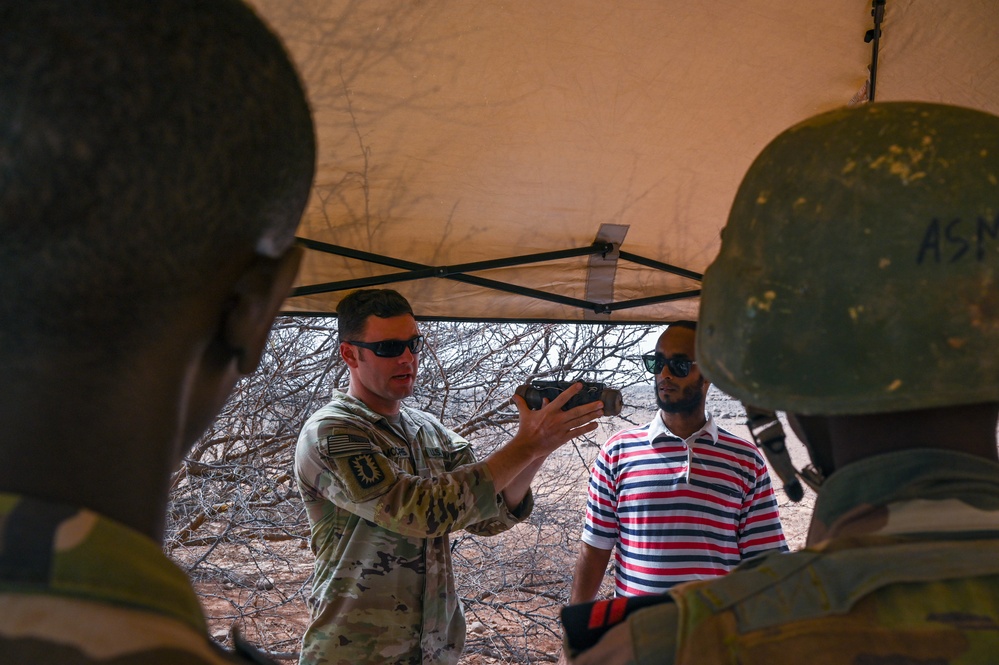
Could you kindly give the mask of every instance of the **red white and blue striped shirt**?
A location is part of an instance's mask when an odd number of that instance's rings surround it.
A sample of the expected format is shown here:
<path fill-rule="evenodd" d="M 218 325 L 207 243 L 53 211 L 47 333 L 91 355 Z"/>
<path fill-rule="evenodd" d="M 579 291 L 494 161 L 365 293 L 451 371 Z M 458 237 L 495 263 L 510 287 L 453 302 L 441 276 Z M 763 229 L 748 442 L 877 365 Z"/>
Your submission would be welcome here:
<path fill-rule="evenodd" d="M 778 507 L 764 459 L 755 445 L 718 428 L 709 414 L 705 426 L 685 441 L 669 432 L 659 413 L 649 425 L 619 431 L 605 442 L 591 470 L 583 536 L 582 540 L 592 547 L 609 550 L 616 547 L 615 566 L 616 595 L 623 596 L 662 593 L 677 583 L 722 575 L 746 559 L 765 552 L 788 550 L 779 518 Z"/>

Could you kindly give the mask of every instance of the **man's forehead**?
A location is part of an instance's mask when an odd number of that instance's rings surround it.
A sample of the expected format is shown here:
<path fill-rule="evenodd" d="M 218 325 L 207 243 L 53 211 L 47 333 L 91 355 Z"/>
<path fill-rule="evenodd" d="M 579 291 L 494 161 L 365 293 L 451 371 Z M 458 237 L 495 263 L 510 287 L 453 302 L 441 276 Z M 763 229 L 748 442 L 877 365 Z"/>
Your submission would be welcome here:
<path fill-rule="evenodd" d="M 364 337 L 374 341 L 386 339 L 396 339 L 403 340 L 408 339 L 420 331 L 413 315 L 407 314 L 384 318 L 372 314 L 366 318 L 363 331 Z"/>

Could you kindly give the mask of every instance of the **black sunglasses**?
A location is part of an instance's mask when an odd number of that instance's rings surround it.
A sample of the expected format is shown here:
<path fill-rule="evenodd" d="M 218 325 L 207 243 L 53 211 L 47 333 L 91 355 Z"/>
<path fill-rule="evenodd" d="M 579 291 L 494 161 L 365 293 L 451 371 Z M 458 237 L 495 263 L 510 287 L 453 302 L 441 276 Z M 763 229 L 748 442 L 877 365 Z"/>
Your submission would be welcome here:
<path fill-rule="evenodd" d="M 362 348 L 370 350 L 378 357 L 389 358 L 394 358 L 400 356 L 408 348 L 414 355 L 418 354 L 423 350 L 425 343 L 425 337 L 422 335 L 418 335 L 406 340 L 385 340 L 374 342 L 346 341 L 346 343 Z"/>
<path fill-rule="evenodd" d="M 666 367 L 674 377 L 680 378 L 684 378 L 688 376 L 692 367 L 696 362 L 692 360 L 684 358 L 668 358 L 660 353 L 656 352 L 642 355 L 642 359 L 648 372 L 658 375 Z"/>

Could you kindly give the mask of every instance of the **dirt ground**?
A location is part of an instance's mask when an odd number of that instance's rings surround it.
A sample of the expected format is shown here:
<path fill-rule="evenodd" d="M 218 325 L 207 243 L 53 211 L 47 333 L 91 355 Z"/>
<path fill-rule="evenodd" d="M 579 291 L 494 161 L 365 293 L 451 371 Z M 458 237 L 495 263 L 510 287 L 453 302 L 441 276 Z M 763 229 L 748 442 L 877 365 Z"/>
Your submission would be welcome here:
<path fill-rule="evenodd" d="M 284 662 L 295 662 L 308 617 L 306 602 L 312 567 L 311 552 L 300 539 L 284 542 L 260 544 L 260 551 L 266 550 L 268 556 L 253 555 L 252 548 L 234 548 L 226 551 L 215 574 L 198 576 L 194 581 L 209 619 L 211 633 L 216 640 L 231 647 L 233 630 L 237 628 L 253 643 L 265 645 L 271 656 Z M 515 585 L 495 598 L 487 591 L 466 604 L 468 620 L 468 645 L 461 662 L 465 665 L 518 662 L 557 662 L 561 651 L 557 617 L 565 596 L 564 581 L 557 593 L 545 588 L 545 572 L 537 583 Z M 789 501 L 776 476 L 771 472 L 786 538 L 794 551 L 804 545 L 815 496 L 807 488 L 804 499 L 798 503 Z M 719 425 L 736 435 L 749 439 L 741 404 L 713 389 L 709 394 L 709 408 Z M 574 560 L 575 543 L 567 543 L 557 556 L 562 561 L 545 561 L 543 565 L 550 571 L 571 571 Z M 806 458 L 803 448 L 788 431 L 788 447 L 796 464 L 803 465 Z M 528 553 L 538 534 L 511 535 L 524 538 L 524 542 L 513 545 Z M 205 554 L 192 550 L 177 557 L 183 564 Z M 585 489 L 585 472 L 578 483 L 580 495 L 570 500 L 581 502 Z M 639 411 L 634 418 L 638 421 L 652 413 Z M 606 435 L 617 427 L 607 426 Z M 537 616 L 548 617 L 538 623 Z M 523 617 L 536 617 L 529 622 Z M 552 550 L 545 549 L 547 558 Z"/>

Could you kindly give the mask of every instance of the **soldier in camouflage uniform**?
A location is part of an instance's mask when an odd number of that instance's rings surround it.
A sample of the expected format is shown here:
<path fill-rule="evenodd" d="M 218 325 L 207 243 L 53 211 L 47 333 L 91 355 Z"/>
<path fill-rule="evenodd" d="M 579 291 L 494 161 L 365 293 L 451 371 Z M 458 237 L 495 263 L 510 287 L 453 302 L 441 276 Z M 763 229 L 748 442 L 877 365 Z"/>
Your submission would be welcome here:
<path fill-rule="evenodd" d="M 949 665 L 996 662 L 999 657 L 999 466 L 996 442 L 999 387 L 999 118 L 982 112 L 936 104 L 892 102 L 826 113 L 787 130 L 765 149 L 743 180 L 724 233 L 721 252 L 704 277 L 698 357 L 703 372 L 725 391 L 754 406 L 782 410 L 809 451 L 813 465 L 796 473 L 819 491 L 807 543 L 802 551 L 757 559 L 719 579 L 676 587 L 664 603 L 638 610 L 572 661 L 581 665 L 626 663 L 851 664 L 912 663 Z"/>
<path fill-rule="evenodd" d="M 561 406 L 580 389 L 578 383 L 540 410 L 530 411 L 520 396 L 515 398 L 521 417 L 517 436 L 482 461 L 476 461 L 468 442 L 428 414 L 400 405 L 413 391 L 423 340 L 408 302 L 393 290 L 358 290 L 338 304 L 339 352 L 351 371 L 348 393 L 339 393 L 307 421 L 298 440 L 295 471 L 311 524 L 316 567 L 311 604 L 312 620 L 304 637 L 301 664 L 456 663 L 465 640 L 465 623 L 452 569 L 448 534 L 462 529 L 486 537 L 501 532 L 528 517 L 533 506 L 529 485 L 546 456 L 572 438 L 593 430 L 603 405 L 595 402 L 562 412 Z"/>
<path fill-rule="evenodd" d="M 218 411 L 239 376 L 255 369 L 274 317 L 296 274 L 300 252 L 291 245 L 312 184 L 315 146 L 311 119 L 301 84 L 279 41 L 247 7 L 236 0 L 136 2 L 132 0 L 0 0 L 0 367 L 5 383 L 0 408 L 0 663 L 158 665 L 270 662 L 249 646 L 230 653 L 210 639 L 199 603 L 186 575 L 163 554 L 161 545 L 171 472 Z"/>

